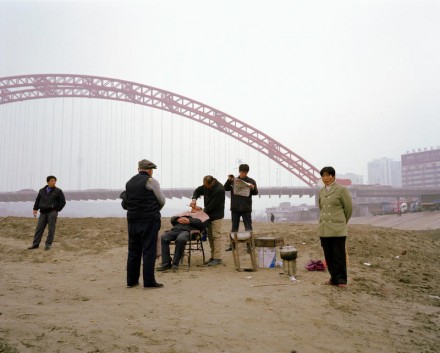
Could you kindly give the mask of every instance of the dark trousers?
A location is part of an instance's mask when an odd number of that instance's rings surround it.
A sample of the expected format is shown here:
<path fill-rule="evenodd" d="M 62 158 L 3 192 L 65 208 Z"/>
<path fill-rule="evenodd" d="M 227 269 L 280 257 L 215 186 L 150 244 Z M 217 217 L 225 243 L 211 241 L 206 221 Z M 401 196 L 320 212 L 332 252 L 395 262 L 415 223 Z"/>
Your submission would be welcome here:
<path fill-rule="evenodd" d="M 245 227 L 245 231 L 253 231 L 252 224 L 251 212 L 249 212 L 231 211 L 231 215 L 232 225 L 231 232 L 238 232 L 240 220 L 240 216 L 243 220 L 244 226 Z"/>
<path fill-rule="evenodd" d="M 48 246 L 50 246 L 54 240 L 58 211 L 54 210 L 47 213 L 40 213 L 37 226 L 34 237 L 33 242 L 33 246 L 38 246 L 40 243 L 47 224 L 48 226 L 48 233 L 45 244 Z"/>
<path fill-rule="evenodd" d="M 161 252 L 162 260 L 162 265 L 167 265 L 171 264 L 170 247 L 170 242 L 175 240 L 175 250 L 173 259 L 172 264 L 178 266 L 184 252 L 185 246 L 189 239 L 190 233 L 189 231 L 175 230 L 171 229 L 171 230 L 162 235 L 161 240 L 162 254 Z"/>
<path fill-rule="evenodd" d="M 347 284 L 347 275 L 346 252 L 346 236 L 340 237 L 322 237 L 320 238 L 324 253 L 325 258 L 330 275 L 332 284 Z"/>
<path fill-rule="evenodd" d="M 143 263 L 143 282 L 144 286 L 150 286 L 156 284 L 154 272 L 157 250 L 157 238 L 161 223 L 160 220 L 152 220 L 154 221 L 139 223 L 128 223 L 128 248 L 127 271 L 127 285 L 131 286 L 139 283 L 141 259 Z"/>

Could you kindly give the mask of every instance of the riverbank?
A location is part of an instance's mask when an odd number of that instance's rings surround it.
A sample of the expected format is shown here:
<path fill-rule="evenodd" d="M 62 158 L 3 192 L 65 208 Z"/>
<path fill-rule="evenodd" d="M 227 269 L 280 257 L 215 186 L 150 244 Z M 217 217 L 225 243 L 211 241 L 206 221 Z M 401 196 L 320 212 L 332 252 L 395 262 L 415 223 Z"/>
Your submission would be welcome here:
<path fill-rule="evenodd" d="M 2 305 L 0 319 L 0 346 L 3 352 L 13 353 L 58 352 L 87 352 L 91 353 L 116 352 L 180 353 L 231 352 L 279 352 L 318 353 L 437 352 L 440 344 L 440 273 L 438 262 L 438 251 L 440 247 L 440 230 L 402 230 L 384 226 L 378 227 L 354 222 L 349 227 L 349 284 L 345 290 L 323 284 L 328 278 L 327 272 L 309 272 L 303 267 L 310 259 L 323 259 L 315 224 L 287 224 L 255 223 L 255 236 L 274 236 L 283 238 L 286 244 L 293 244 L 298 250 L 296 282 L 292 282 L 279 268 L 261 269 L 256 272 L 237 272 L 234 268 L 231 252 L 224 252 L 224 264 L 213 268 L 202 265 L 200 255 L 195 254 L 190 272 L 183 267 L 176 273 L 157 273 L 157 280 L 165 285 L 162 289 L 125 288 L 126 236 L 126 220 L 119 218 L 59 218 L 56 239 L 51 250 L 38 249 L 29 252 L 26 248 L 31 245 L 36 219 L 8 217 L 0 221 L 0 296 Z M 224 220 L 225 237 L 231 221 Z M 163 219 L 163 229 L 169 227 L 169 219 Z M 375 216 L 376 221 L 394 220 Z M 403 222 L 409 214 L 398 218 Z"/>

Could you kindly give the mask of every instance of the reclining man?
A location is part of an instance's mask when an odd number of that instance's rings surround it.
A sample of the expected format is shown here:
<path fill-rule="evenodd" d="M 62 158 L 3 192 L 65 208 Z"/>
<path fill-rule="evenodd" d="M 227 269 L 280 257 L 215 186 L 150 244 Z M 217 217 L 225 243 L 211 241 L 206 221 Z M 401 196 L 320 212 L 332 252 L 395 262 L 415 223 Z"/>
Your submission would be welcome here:
<path fill-rule="evenodd" d="M 164 271 L 170 269 L 177 270 L 185 248 L 186 243 L 189 239 L 191 230 L 198 230 L 202 231 L 207 225 L 209 221 L 209 217 L 202 209 L 192 208 L 190 212 L 184 212 L 171 218 L 172 229 L 164 233 L 161 237 L 161 250 L 162 262 L 161 266 L 156 269 L 158 271 Z M 175 250 L 173 259 L 171 261 L 170 250 L 170 242 L 175 240 Z"/>

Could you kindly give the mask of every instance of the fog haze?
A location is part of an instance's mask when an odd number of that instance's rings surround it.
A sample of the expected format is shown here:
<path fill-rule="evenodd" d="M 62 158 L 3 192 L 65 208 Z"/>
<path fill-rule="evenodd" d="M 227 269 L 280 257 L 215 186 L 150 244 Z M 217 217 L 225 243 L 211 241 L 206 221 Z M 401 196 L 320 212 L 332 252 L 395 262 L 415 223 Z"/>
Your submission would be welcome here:
<path fill-rule="evenodd" d="M 409 150 L 439 145 L 440 116 L 440 3 L 436 1 L 368 1 L 225 1 L 219 2 L 195 1 L 51 1 L 0 1 L 1 60 L 0 76 L 45 73 L 70 73 L 118 78 L 162 88 L 210 105 L 247 123 L 276 139 L 317 167 L 333 165 L 338 172 L 362 174 L 367 183 L 367 163 L 375 158 L 388 157 L 399 161 L 400 155 Z M 224 137 L 178 119 L 174 129 L 188 133 L 175 136 L 169 151 L 160 153 L 144 141 L 121 152 L 123 146 L 111 147 L 102 136 L 98 157 L 94 159 L 95 145 L 86 145 L 93 139 L 85 132 L 93 129 L 97 110 L 108 109 L 114 112 L 104 116 L 114 116 L 114 131 L 122 131 L 123 117 L 130 115 L 151 119 L 151 125 L 169 124 L 173 118 L 147 109 L 112 107 L 111 103 L 75 103 L 77 107 L 67 110 L 68 100 L 61 109 L 61 102 L 15 103 L 0 107 L 1 122 L 4 143 L 1 158 L 7 170 L 16 169 L 16 174 L 2 173 L 2 190 L 41 187 L 49 170 L 62 175 L 64 188 L 71 189 L 94 187 L 123 187 L 123 182 L 136 171 L 136 162 L 141 158 L 154 158 L 162 164 L 156 175 L 165 187 L 196 186 L 204 174 L 214 174 L 222 181 L 242 161 L 251 161 L 251 169 L 260 185 L 300 183 L 296 178 L 283 174 L 275 164 L 252 156 L 245 146 L 235 146 Z M 80 109 L 86 120 L 74 119 L 71 135 L 62 137 L 62 141 L 71 144 L 60 151 L 60 144 L 53 141 L 15 145 L 17 129 L 29 135 L 51 124 L 61 124 L 60 115 L 77 114 Z M 201 134 L 214 143 L 203 145 L 221 152 L 222 156 L 215 166 L 209 165 L 207 155 L 199 154 L 189 167 L 195 172 L 187 179 L 175 175 L 187 169 L 186 157 L 191 145 L 185 141 L 201 141 Z M 116 160 L 111 172 L 118 177 L 108 181 L 107 165 L 100 165 L 106 150 Z M 43 162 L 30 157 L 27 152 L 35 149 L 55 151 Z M 77 143 L 85 148 L 69 157 L 64 153 Z M 231 150 L 221 151 L 227 144 Z"/>

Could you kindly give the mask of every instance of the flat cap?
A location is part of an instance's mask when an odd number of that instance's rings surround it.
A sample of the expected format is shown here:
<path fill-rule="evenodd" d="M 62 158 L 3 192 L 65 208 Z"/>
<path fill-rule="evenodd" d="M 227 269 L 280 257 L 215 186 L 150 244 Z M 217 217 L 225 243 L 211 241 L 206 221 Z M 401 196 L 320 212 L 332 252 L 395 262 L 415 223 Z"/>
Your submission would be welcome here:
<path fill-rule="evenodd" d="M 155 169 L 158 167 L 153 163 L 145 159 L 144 159 L 138 162 L 138 169 L 142 170 Z"/>

